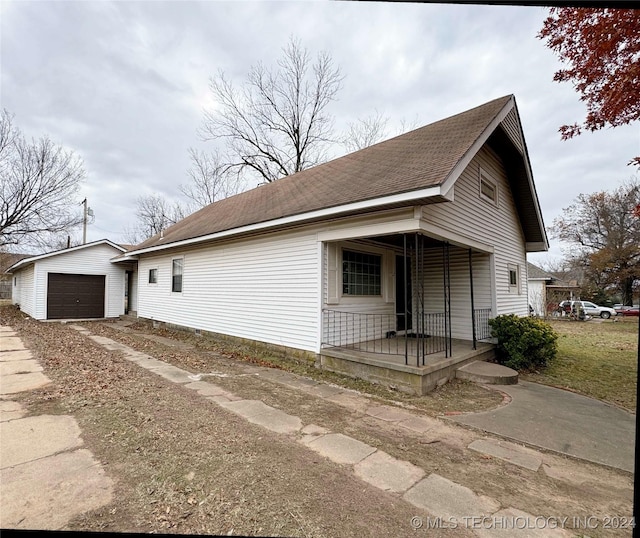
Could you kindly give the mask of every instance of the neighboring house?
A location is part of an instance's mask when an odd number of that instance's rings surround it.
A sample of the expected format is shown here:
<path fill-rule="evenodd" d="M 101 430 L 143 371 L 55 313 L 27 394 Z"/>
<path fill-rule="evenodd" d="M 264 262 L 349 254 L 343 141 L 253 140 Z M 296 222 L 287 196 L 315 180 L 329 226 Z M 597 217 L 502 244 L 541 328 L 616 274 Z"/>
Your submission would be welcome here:
<path fill-rule="evenodd" d="M 491 352 L 488 318 L 507 313 L 528 315 L 526 252 L 547 251 L 548 244 L 514 96 L 508 96 L 266 185 L 211 204 L 113 260 L 114 265 L 138 263 L 137 313 L 141 318 L 292 348 L 318 356 L 322 367 L 423 393 L 455 375 L 455 368 L 476 357 L 486 358 Z"/>
<path fill-rule="evenodd" d="M 551 285 L 558 280 L 555 276 L 532 264 L 527 262 L 528 299 L 530 307 L 531 307 L 534 315 L 544 317 L 552 313 L 548 311 L 547 287 Z"/>
<path fill-rule="evenodd" d="M 22 259 L 31 256 L 30 254 L 13 253 L 0 251 L 0 299 L 11 299 L 12 295 L 13 281 L 13 275 L 6 272 L 10 267 Z"/>
<path fill-rule="evenodd" d="M 52 319 L 80 319 L 116 317 L 124 313 L 126 272 L 131 268 L 124 264 L 113 264 L 110 260 L 126 251 L 123 247 L 105 239 L 90 243 L 23 259 L 12 265 L 8 270 L 13 276 L 13 303 L 18 305 L 22 311 L 39 320 Z"/>

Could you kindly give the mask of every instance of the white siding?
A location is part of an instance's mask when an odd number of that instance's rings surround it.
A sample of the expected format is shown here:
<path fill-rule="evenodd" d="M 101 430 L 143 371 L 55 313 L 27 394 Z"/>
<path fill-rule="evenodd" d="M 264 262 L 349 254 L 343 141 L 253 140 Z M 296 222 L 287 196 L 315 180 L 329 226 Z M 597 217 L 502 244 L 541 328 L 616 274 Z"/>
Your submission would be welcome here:
<path fill-rule="evenodd" d="M 130 282 L 130 288 L 129 290 L 130 294 L 128 298 L 128 307 L 129 313 L 137 312 L 138 296 L 138 272 L 136 268 L 129 274 Z"/>
<path fill-rule="evenodd" d="M 21 311 L 33 317 L 34 317 L 34 265 L 29 265 L 29 266 L 13 274 L 17 279 L 17 285 L 14 289 L 13 299 L 13 303 L 19 305 Z"/>
<path fill-rule="evenodd" d="M 423 220 L 459 236 L 494 246 L 493 267 L 495 278 L 494 283 L 496 298 L 496 315 L 510 313 L 524 316 L 528 314 L 525 243 L 515 205 L 503 165 L 499 157 L 490 149 L 484 147 L 472 160 L 455 184 L 455 197 L 453 202 L 428 205 L 423 207 Z M 479 188 L 479 168 L 491 175 L 498 185 L 498 202 L 496 206 L 480 197 Z M 519 268 L 519 290 L 510 290 L 508 268 L 510 264 Z"/>
<path fill-rule="evenodd" d="M 141 256 L 138 268 L 138 316 L 229 335 L 311 351 L 319 350 L 320 256 L 315 233 L 308 231 L 303 233 L 274 234 L 157 256 Z M 184 257 L 182 293 L 171 292 L 171 274 L 172 258 Z M 158 284 L 148 284 L 148 275 L 151 268 L 158 269 Z"/>
<path fill-rule="evenodd" d="M 339 313 L 324 312 L 323 321 L 323 341 L 335 344 L 345 345 L 360 341 L 373 340 L 385 337 L 388 332 L 396 330 L 395 297 L 395 257 L 396 253 L 394 249 L 355 241 L 341 241 L 325 244 L 325 264 L 328 268 L 324 278 L 325 290 L 323 297 L 323 309 Z M 342 250 L 347 250 L 378 255 L 381 257 L 381 294 L 377 296 L 349 296 L 342 293 Z"/>
<path fill-rule="evenodd" d="M 528 300 L 536 315 L 541 316 L 546 315 L 546 282 L 539 280 L 530 280 L 528 283 Z"/>
<path fill-rule="evenodd" d="M 47 295 L 48 273 L 99 275 L 105 275 L 105 317 L 116 317 L 124 313 L 124 296 L 125 272 L 123 268 L 109 262 L 109 260 L 121 252 L 106 244 L 99 244 L 94 246 L 62 253 L 35 262 L 35 308 L 32 317 L 39 319 L 46 319 L 47 307 Z"/>
<path fill-rule="evenodd" d="M 469 251 L 459 247 L 451 246 L 449 255 L 450 265 L 450 299 L 452 338 L 472 340 L 471 301 L 471 283 L 469 267 Z M 425 287 L 424 291 L 425 303 L 425 312 L 444 312 L 444 287 L 443 254 L 442 248 L 433 248 L 425 250 L 423 268 Z M 490 255 L 473 252 L 472 257 L 473 286 L 474 294 L 474 309 L 492 308 L 491 288 Z M 417 299 L 414 299 L 414 305 L 417 305 Z"/>

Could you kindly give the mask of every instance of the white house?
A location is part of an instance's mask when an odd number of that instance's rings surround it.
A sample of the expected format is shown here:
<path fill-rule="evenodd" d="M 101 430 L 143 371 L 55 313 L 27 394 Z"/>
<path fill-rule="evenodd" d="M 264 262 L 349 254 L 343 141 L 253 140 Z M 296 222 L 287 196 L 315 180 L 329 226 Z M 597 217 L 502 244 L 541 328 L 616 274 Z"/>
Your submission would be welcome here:
<path fill-rule="evenodd" d="M 128 251 L 119 261 L 138 263 L 137 315 L 143 318 L 287 347 L 317 355 L 322 366 L 423 393 L 454 373 L 456 365 L 490 352 L 488 318 L 507 313 L 528 314 L 526 253 L 547 250 L 548 244 L 514 96 L 508 96 L 274 182 L 211 204 Z"/>
<path fill-rule="evenodd" d="M 8 270 L 13 276 L 12 302 L 19 306 L 22 311 L 39 320 L 54 319 L 82 319 L 116 317 L 125 313 L 125 287 L 127 266 L 110 263 L 111 259 L 123 253 L 127 249 L 105 239 L 90 243 L 23 259 L 11 266 Z"/>
<path fill-rule="evenodd" d="M 540 316 L 546 316 L 548 303 L 547 296 L 547 286 L 552 283 L 558 280 L 555 276 L 528 262 L 527 263 L 528 297 L 529 303 L 535 315 Z"/>

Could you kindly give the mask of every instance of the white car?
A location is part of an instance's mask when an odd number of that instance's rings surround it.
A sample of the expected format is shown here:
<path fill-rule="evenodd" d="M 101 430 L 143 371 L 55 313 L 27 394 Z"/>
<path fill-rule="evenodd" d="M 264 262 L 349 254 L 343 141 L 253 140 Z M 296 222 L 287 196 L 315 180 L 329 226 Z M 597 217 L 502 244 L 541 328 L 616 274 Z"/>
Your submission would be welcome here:
<path fill-rule="evenodd" d="M 584 310 L 587 315 L 592 316 L 598 316 L 604 319 L 608 319 L 612 316 L 616 316 L 617 314 L 616 310 L 612 308 L 601 306 L 595 305 L 594 303 L 587 301 L 563 301 L 559 306 L 563 308 L 570 304 L 573 309 L 574 303 L 581 303 Z"/>

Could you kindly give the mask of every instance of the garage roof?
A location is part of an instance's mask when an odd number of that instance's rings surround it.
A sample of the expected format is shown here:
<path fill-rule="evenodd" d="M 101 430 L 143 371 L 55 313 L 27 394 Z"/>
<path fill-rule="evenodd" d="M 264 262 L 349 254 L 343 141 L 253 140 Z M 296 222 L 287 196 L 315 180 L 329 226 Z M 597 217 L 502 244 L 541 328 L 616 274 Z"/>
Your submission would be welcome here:
<path fill-rule="evenodd" d="M 102 244 L 108 245 L 121 252 L 125 252 L 126 248 L 107 239 L 102 239 L 93 242 L 68 248 L 58 250 L 43 254 L 25 258 L 15 263 L 6 270 L 5 273 L 10 273 L 14 272 L 40 260 L 51 257 L 96 246 Z"/>

